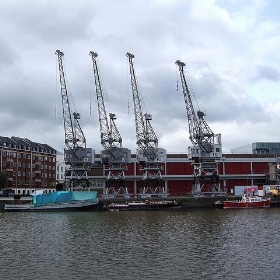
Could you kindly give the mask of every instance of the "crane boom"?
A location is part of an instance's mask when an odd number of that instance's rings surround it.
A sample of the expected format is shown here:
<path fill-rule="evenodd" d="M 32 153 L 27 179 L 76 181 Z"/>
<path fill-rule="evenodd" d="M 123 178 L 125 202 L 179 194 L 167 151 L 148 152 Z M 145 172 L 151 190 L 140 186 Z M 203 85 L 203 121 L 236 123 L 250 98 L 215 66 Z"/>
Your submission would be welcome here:
<path fill-rule="evenodd" d="M 134 55 L 130 53 L 126 53 L 129 60 L 130 69 L 131 77 L 131 82 L 133 98 L 134 110 L 136 130 L 136 136 L 137 142 L 136 142 L 139 147 L 139 149 L 143 149 L 148 148 L 157 147 L 158 143 L 158 141 L 153 129 L 150 123 L 150 120 L 152 120 L 152 116 L 149 114 L 145 113 L 143 117 L 142 108 L 138 87 L 133 61 Z M 146 129 L 144 121 L 144 117 L 147 124 L 149 124 L 149 131 Z"/>
<path fill-rule="evenodd" d="M 86 148 L 86 140 L 83 132 L 79 123 L 80 115 L 78 112 L 72 112 L 70 104 L 65 75 L 63 59 L 65 54 L 60 50 L 56 50 L 56 54 L 58 58 L 58 61 L 60 77 L 61 92 L 63 113 L 65 140 L 66 149 L 64 151 L 64 156 L 66 164 L 70 165 L 69 172 L 70 170 L 70 187 L 76 188 L 77 187 L 89 187 L 89 182 L 87 172 L 93 159 L 93 153 L 91 148 Z"/>
<path fill-rule="evenodd" d="M 59 70 L 60 76 L 61 92 L 63 112 L 64 125 L 65 135 L 65 144 L 69 150 L 79 147 L 86 147 L 86 140 L 83 132 L 81 128 L 78 120 L 80 119 L 80 114 L 76 112 L 72 113 L 69 100 L 64 69 L 63 62 L 64 53 L 57 49 L 56 53 L 58 57 Z"/>
<path fill-rule="evenodd" d="M 125 55 L 128 57 L 129 61 L 131 80 L 132 91 L 133 97 L 134 110 L 136 130 L 136 137 L 137 141 L 136 144 L 138 145 L 139 153 L 140 158 L 143 154 L 143 160 L 150 162 L 154 162 L 158 160 L 157 159 L 158 140 L 151 123 L 152 115 L 147 113 L 143 115 L 141 102 L 134 66 L 133 62 L 134 54 L 128 53 Z"/>
<path fill-rule="evenodd" d="M 214 134 L 209 126 L 204 119 L 205 114 L 202 111 L 198 110 L 196 115 L 195 113 L 191 97 L 190 91 L 185 78 L 184 69 L 185 64 L 177 59 L 176 63 L 179 67 L 179 70 L 182 83 L 182 86 L 188 119 L 190 139 L 193 145 L 198 145 L 203 151 L 208 152 L 213 151 L 214 139 Z"/>
<path fill-rule="evenodd" d="M 110 130 L 110 128 L 108 120 L 105 106 L 104 101 L 102 88 L 96 57 L 97 59 L 98 54 L 96 52 L 90 51 L 90 53 L 89 53 L 92 58 L 94 75 L 95 81 L 95 85 L 97 98 L 98 108 L 99 120 L 101 136 L 101 143 L 104 148 L 104 149 L 108 149 L 110 147 L 115 147 L 116 140 L 112 138 L 112 133 Z M 118 137 L 119 135 L 117 142 L 121 142 L 121 138 L 119 134 Z M 111 119 L 110 117 L 110 120 L 115 119 L 115 117 L 113 114 Z"/>
<path fill-rule="evenodd" d="M 221 135 L 219 134 L 214 134 L 204 118 L 205 114 L 199 110 L 195 113 L 190 92 L 184 72 L 185 63 L 178 60 L 175 62 L 178 66 L 182 85 L 182 89 L 184 97 L 188 119 L 190 140 L 194 146 L 188 148 L 188 155 L 191 160 L 192 158 L 194 169 L 194 183 L 192 193 L 195 194 L 200 194 L 203 186 L 208 186 L 208 190 L 212 193 L 221 192 L 219 181 L 219 175 L 218 165 L 222 156 Z"/>

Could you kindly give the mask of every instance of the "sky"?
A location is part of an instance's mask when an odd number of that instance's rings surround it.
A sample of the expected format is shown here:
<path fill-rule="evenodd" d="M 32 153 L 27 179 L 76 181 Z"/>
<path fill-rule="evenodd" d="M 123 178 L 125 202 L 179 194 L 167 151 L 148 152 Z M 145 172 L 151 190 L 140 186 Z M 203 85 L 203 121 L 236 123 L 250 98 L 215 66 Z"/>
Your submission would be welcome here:
<path fill-rule="evenodd" d="M 117 115 L 116 123 L 123 140 L 123 148 L 129 148 L 134 154 L 137 148 L 131 85 L 127 52 L 135 54 L 134 65 L 140 91 L 143 113 L 149 113 L 153 116 L 152 125 L 159 141 L 158 147 L 166 149 L 167 153 L 185 153 L 190 145 L 187 115 L 178 68 L 174 62 L 179 59 L 186 64 L 185 73 L 190 81 L 189 86 L 192 90 L 193 106 L 206 113 L 205 120 L 215 134 L 221 133 L 223 153 L 231 153 L 231 149 L 256 142 L 280 142 L 279 118 L 280 112 L 280 1 L 276 0 L 87 0 L 81 1 L 67 0 L 0 0 L 0 135 L 7 137 L 13 136 L 27 138 L 35 142 L 48 144 L 59 151 L 64 149 L 64 131 L 58 65 L 56 50 L 64 51 L 64 67 L 68 83 L 68 91 L 72 110 L 80 113 L 81 117 L 80 124 L 86 138 L 87 147 L 93 148 L 97 154 L 101 151 L 97 104 L 90 51 L 98 52 L 98 62 L 107 114 L 111 112 Z"/>

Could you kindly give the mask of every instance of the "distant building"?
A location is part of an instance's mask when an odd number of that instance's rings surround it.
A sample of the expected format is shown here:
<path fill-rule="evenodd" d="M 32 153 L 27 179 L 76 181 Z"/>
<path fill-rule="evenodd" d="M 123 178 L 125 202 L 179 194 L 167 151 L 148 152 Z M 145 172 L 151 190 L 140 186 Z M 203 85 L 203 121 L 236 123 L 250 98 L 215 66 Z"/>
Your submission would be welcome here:
<path fill-rule="evenodd" d="M 0 172 L 6 173 L 8 178 L 8 189 L 14 190 L 16 194 L 28 195 L 37 189 L 44 189 L 47 191 L 51 191 L 55 190 L 56 182 L 56 150 L 48 145 L 34 142 L 26 138 L 10 137 L 12 138 L 0 136 Z"/>
<path fill-rule="evenodd" d="M 65 174 L 67 167 L 65 163 L 64 156 L 64 154 L 58 151 L 57 150 L 56 159 L 56 183 L 59 184 L 64 184 L 65 182 Z"/>
<path fill-rule="evenodd" d="M 257 142 L 250 144 L 235 148 L 231 150 L 231 153 L 234 154 L 271 154 L 275 155 L 280 154 L 280 142 Z"/>

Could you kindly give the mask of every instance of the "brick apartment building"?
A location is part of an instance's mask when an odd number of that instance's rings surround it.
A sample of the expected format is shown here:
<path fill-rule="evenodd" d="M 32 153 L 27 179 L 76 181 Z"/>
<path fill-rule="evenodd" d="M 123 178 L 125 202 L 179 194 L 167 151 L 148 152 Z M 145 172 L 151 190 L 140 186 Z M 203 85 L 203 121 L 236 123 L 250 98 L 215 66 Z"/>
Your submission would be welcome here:
<path fill-rule="evenodd" d="M 8 180 L 8 184 L 7 189 L 13 189 L 18 194 L 27 195 L 36 189 L 43 188 L 51 191 L 55 189 L 56 181 L 56 150 L 48 145 L 39 143 L 33 142 L 25 138 L 13 137 L 9 138 L 0 136 L 0 172 L 6 173 Z"/>

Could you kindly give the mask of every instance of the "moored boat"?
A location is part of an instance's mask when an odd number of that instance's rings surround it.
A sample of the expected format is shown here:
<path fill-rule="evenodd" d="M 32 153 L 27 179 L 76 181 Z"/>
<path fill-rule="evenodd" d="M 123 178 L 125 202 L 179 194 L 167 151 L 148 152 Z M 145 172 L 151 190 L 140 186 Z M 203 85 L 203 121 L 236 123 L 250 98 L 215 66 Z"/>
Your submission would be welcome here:
<path fill-rule="evenodd" d="M 270 198 L 265 198 L 258 196 L 248 194 L 244 194 L 241 200 L 225 201 L 224 200 L 224 204 L 223 208 L 226 209 L 235 209 L 262 208 L 269 208 L 271 203 L 271 202 Z"/>
<path fill-rule="evenodd" d="M 153 210 L 170 209 L 179 208 L 179 204 L 175 201 L 167 200 L 157 201 L 153 201 L 148 200 L 144 201 L 136 201 L 128 202 L 124 204 L 112 203 L 104 207 L 105 210 L 112 211 L 123 211 L 142 210 Z"/>
<path fill-rule="evenodd" d="M 98 207 L 98 203 L 97 192 L 93 191 L 56 191 L 58 192 L 46 193 L 40 193 L 32 195 L 32 203 L 22 203 L 19 201 L 9 204 L 5 204 L 4 210 L 8 212 L 21 212 L 52 211 L 78 211 L 93 210 Z"/>

